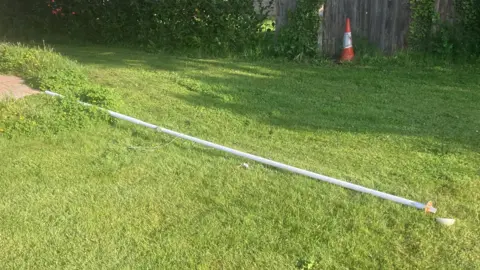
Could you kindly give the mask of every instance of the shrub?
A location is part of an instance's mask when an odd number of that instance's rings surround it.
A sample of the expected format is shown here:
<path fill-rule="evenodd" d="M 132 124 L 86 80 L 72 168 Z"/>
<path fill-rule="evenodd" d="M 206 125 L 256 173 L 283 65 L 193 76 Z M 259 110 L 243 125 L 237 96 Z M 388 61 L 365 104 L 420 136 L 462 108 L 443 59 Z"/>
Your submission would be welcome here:
<path fill-rule="evenodd" d="M 441 21 L 434 8 L 435 0 L 410 0 L 412 12 L 412 23 L 410 24 L 409 41 L 411 48 L 415 50 L 464 60 L 465 57 L 480 56 L 480 28 L 478 21 L 480 18 L 480 0 L 454 0 L 455 17 L 452 22 L 445 22 Z"/>
<path fill-rule="evenodd" d="M 258 56 L 272 55 L 292 58 L 313 57 L 317 56 L 317 36 L 319 24 L 318 8 L 325 0 L 297 0 L 297 8 L 289 17 L 289 25 L 284 28 L 278 37 L 274 38 L 273 32 L 264 32 L 264 23 L 267 18 L 267 11 L 273 4 L 273 0 L 265 7 L 262 0 L 255 0 L 260 8 L 255 10 L 252 0 L 201 0 L 197 1 L 183 0 L 172 0 L 154 1 L 150 0 L 130 1 L 117 0 L 103 1 L 78 0 L 74 1 L 56 0 L 48 6 L 43 2 L 28 0 L 23 1 L 5 0 L 3 5 L 6 9 L 0 10 L 0 25 L 4 25 L 3 34 L 14 38 L 18 32 L 22 38 L 39 38 L 55 36 L 67 37 L 71 40 L 85 41 L 106 44 L 118 44 L 135 46 L 150 50 L 195 50 L 215 55 L 222 55 L 228 53 L 239 53 Z"/>
<path fill-rule="evenodd" d="M 456 27 L 455 31 L 457 35 L 456 45 L 461 54 L 473 55 L 480 56 L 480 23 L 479 25 L 480 17 L 480 0 L 456 0 L 455 3 L 455 10 L 457 14 L 456 19 Z"/>
<path fill-rule="evenodd" d="M 53 34 L 63 36 L 67 36 L 72 39 L 108 44 L 112 43 L 133 45 L 151 49 L 198 49 L 216 53 L 224 51 L 235 52 L 241 52 L 258 44 L 261 25 L 266 17 L 264 12 L 256 13 L 252 1 L 238 0 L 202 0 L 198 1 L 182 0 L 175 0 L 153 1 L 149 0 L 131 1 L 116 0 L 104 1 L 95 1 L 79 0 L 73 1 L 57 0 L 48 4 L 42 1 L 27 0 L 23 1 L 7 0 L 3 3 L 5 10 L 0 10 L 0 25 L 6 25 L 4 31 L 11 36 L 16 34 L 6 30 L 19 28 L 21 35 L 30 35 L 24 29 L 36 29 L 40 35 Z"/>
<path fill-rule="evenodd" d="M 318 10 L 324 1 L 322 0 L 297 0 L 297 5 L 295 11 L 291 12 L 288 17 L 288 25 L 284 26 L 281 30 L 274 45 L 272 46 L 273 52 L 275 56 L 284 56 L 290 59 L 313 58 L 319 55 L 317 41 L 318 32 L 320 24 L 320 18 L 318 14 Z"/>

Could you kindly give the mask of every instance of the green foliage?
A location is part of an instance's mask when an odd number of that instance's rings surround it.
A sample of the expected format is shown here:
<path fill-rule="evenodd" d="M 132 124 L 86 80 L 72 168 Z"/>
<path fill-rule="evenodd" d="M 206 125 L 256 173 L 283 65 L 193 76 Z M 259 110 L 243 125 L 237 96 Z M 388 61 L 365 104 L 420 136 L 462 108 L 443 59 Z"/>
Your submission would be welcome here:
<path fill-rule="evenodd" d="M 239 0 L 221 1 L 204 0 L 200 1 L 180 0 L 154 1 L 125 1 L 121 0 L 101 1 L 89 1 L 85 0 L 67 1 L 57 0 L 54 6 L 62 9 L 58 12 L 52 13 L 46 3 L 42 2 L 43 6 L 39 7 L 31 0 L 21 4 L 13 0 L 8 0 L 4 7 L 13 7 L 17 12 L 8 12 L 2 20 L 7 21 L 20 13 L 35 18 L 30 21 L 26 19 L 20 23 L 8 25 L 12 30 L 17 27 L 35 28 L 40 35 L 51 34 L 67 37 L 72 40 L 86 41 L 107 44 L 122 44 L 138 46 L 151 50 L 193 49 L 206 51 L 218 54 L 224 52 L 241 52 L 258 44 L 260 36 L 258 34 L 261 30 L 261 24 L 266 17 L 263 6 L 259 13 L 255 11 L 252 1 Z"/>
<path fill-rule="evenodd" d="M 455 17 L 448 21 L 442 21 L 439 15 L 434 9 L 435 0 L 411 0 L 412 19 L 409 36 L 410 47 L 415 50 L 432 53 L 439 55 L 465 60 L 465 57 L 480 56 L 480 27 L 478 23 L 480 16 L 480 0 L 458 0 L 454 1 Z"/>
<path fill-rule="evenodd" d="M 458 36 L 457 42 L 457 46 L 462 54 L 479 56 L 480 54 L 480 0 L 456 0 L 455 3 L 455 10 L 457 14 L 456 19 L 458 27 L 455 30 Z"/>
<path fill-rule="evenodd" d="M 0 2 L 0 37 L 6 36 L 9 37 L 14 37 L 31 38 L 49 30 L 49 26 L 47 23 L 50 19 L 48 15 L 48 8 L 47 3 L 43 1 L 28 0 L 22 1 L 4 0 Z"/>
<path fill-rule="evenodd" d="M 275 56 L 284 56 L 291 59 L 313 58 L 318 55 L 318 47 L 317 43 L 318 31 L 320 24 L 320 18 L 318 14 L 318 9 L 324 1 L 320 0 L 297 0 L 297 5 L 295 10 L 289 14 L 288 21 L 288 25 L 284 26 L 277 37 L 276 43 L 270 46 Z"/>
<path fill-rule="evenodd" d="M 3 4 L 6 10 L 0 12 L 0 25 L 6 26 L 0 33 L 10 38 L 19 36 L 31 39 L 62 37 L 74 41 L 91 42 L 103 44 L 118 44 L 139 47 L 149 51 L 168 50 L 197 51 L 215 55 L 235 54 L 239 53 L 251 56 L 278 56 L 293 59 L 309 58 L 318 56 L 317 37 L 320 22 L 317 10 L 324 0 L 297 0 L 296 10 L 289 14 L 289 23 L 276 37 L 271 29 L 275 26 L 266 26 L 267 11 L 273 4 L 273 0 L 264 6 L 264 1 L 256 0 L 260 8 L 255 10 L 253 1 L 237 0 L 221 1 L 203 0 L 199 1 L 181 0 L 149 1 L 89 1 L 85 0 L 67 1 L 57 0 L 55 6 L 55 15 L 51 13 L 54 6 L 48 7 L 46 3 L 30 0 L 20 2 L 12 0 L 8 0 Z M 56 11 L 61 6 L 61 11 Z"/>
<path fill-rule="evenodd" d="M 21 102 L 6 101 L 1 104 L 0 115 L 3 115 L 2 127 L 8 134 L 21 133 L 29 133 L 35 131 L 56 133 L 61 130 L 81 127 L 97 121 L 109 119 L 106 113 L 100 111 L 94 107 L 86 107 L 79 104 L 76 100 L 81 100 L 99 106 L 114 109 L 119 105 L 119 97 L 112 89 L 90 82 L 85 69 L 75 62 L 58 54 L 47 48 L 31 48 L 20 45 L 15 45 L 3 43 L 0 47 L 0 73 L 13 74 L 25 78 L 29 85 L 40 90 L 50 90 L 65 95 L 65 99 L 55 99 L 51 97 L 42 100 L 41 106 L 47 106 L 51 108 L 50 113 L 42 113 L 33 107 L 24 107 Z"/>
<path fill-rule="evenodd" d="M 409 44 L 411 48 L 418 50 L 427 50 L 431 44 L 431 43 L 427 41 L 431 38 L 433 24 L 433 20 L 435 13 L 434 4 L 436 0 L 410 0 L 411 16 L 412 21 L 409 28 Z"/>

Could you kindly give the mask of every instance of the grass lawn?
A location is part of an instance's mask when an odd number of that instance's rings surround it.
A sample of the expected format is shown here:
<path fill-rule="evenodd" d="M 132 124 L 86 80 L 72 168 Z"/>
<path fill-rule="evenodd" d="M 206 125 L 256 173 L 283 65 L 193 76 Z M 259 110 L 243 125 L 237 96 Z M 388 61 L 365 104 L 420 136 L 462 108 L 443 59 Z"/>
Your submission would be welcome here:
<path fill-rule="evenodd" d="M 398 204 L 250 162 L 250 169 L 240 167 L 244 160 L 126 123 L 100 123 L 84 129 L 55 135 L 0 137 L 0 265 L 2 269 L 43 268 L 125 269 L 295 269 L 308 260 L 318 269 L 475 269 L 480 268 L 480 93 L 479 69 L 470 67 L 406 67 L 386 65 L 320 66 L 265 61 L 251 62 L 184 58 L 101 47 L 60 47 L 56 50 L 85 65 L 90 71 L 92 80 L 115 89 L 122 95 L 121 112 L 164 127 L 282 162 L 422 202 L 433 201 L 439 212 L 435 216 Z M 50 98 L 45 96 L 32 96 L 17 102 L 42 110 Z M 435 222 L 435 217 L 453 217 L 458 221 L 453 227 L 443 227 Z"/>

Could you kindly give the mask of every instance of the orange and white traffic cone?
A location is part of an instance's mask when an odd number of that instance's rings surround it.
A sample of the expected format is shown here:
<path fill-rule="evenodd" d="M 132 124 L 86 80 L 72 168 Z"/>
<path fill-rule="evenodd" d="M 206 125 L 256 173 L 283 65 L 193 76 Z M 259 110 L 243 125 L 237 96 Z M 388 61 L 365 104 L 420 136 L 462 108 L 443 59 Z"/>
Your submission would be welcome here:
<path fill-rule="evenodd" d="M 350 61 L 354 58 L 354 54 L 352 42 L 351 29 L 350 24 L 350 20 L 348 17 L 346 20 L 346 26 L 343 43 L 343 50 L 341 56 L 340 61 Z"/>

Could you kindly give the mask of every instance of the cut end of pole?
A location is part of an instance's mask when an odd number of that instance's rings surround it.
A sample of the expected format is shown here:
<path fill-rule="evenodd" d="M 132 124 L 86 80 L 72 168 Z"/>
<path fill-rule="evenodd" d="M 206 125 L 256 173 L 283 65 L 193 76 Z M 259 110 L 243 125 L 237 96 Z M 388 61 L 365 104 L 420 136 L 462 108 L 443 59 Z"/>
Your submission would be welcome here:
<path fill-rule="evenodd" d="M 436 221 L 441 224 L 447 226 L 451 226 L 455 223 L 455 219 L 447 218 L 436 218 Z"/>
<path fill-rule="evenodd" d="M 437 211 L 437 209 L 433 207 L 433 203 L 430 201 L 425 205 L 424 209 L 426 214 L 427 213 L 436 213 Z"/>

